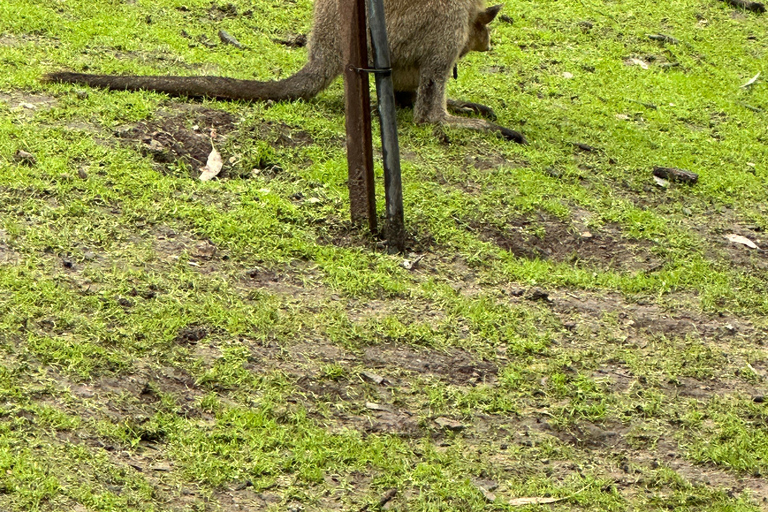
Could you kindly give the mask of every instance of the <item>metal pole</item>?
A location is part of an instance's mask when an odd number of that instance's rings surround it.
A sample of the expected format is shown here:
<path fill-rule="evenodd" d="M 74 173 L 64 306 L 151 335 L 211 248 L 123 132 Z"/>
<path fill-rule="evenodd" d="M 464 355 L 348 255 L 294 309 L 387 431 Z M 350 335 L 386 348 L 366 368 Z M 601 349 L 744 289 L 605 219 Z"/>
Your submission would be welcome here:
<path fill-rule="evenodd" d="M 376 86 L 381 129 L 382 148 L 384 165 L 386 209 L 386 236 L 390 247 L 402 252 L 405 247 L 405 234 L 400 160 L 393 83 L 391 73 L 391 63 L 386 28 L 383 0 L 368 0 L 368 7 Z"/>
<path fill-rule="evenodd" d="M 367 73 L 359 71 L 368 67 L 365 6 L 365 0 L 338 0 L 342 26 L 345 97 L 346 136 L 350 200 L 350 210 L 353 223 L 361 223 L 367 218 L 370 230 L 375 233 L 377 229 L 371 123 L 369 84 Z"/>

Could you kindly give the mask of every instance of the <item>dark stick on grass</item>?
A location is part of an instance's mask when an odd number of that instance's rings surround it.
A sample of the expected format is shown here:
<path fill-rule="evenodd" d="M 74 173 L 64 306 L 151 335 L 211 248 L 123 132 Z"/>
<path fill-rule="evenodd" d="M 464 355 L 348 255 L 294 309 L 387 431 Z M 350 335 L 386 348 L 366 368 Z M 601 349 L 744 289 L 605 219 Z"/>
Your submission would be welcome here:
<path fill-rule="evenodd" d="M 397 493 L 397 489 L 393 488 L 386 492 L 378 502 L 378 508 L 380 509 L 395 497 Z M 369 509 L 369 504 L 365 504 L 358 512 L 367 512 Z"/>
<path fill-rule="evenodd" d="M 648 37 L 650 39 L 662 42 L 673 44 L 677 44 L 680 42 L 676 38 L 669 36 L 665 34 L 657 33 L 659 34 L 649 34 Z"/>
<path fill-rule="evenodd" d="M 765 5 L 762 3 L 749 0 L 723 0 L 728 4 L 738 8 L 743 8 L 743 9 L 758 13 L 764 13 L 766 10 Z"/>
<path fill-rule="evenodd" d="M 599 149 L 584 143 L 578 142 L 573 142 L 572 144 L 578 149 L 588 152 L 597 152 L 600 150 Z"/>
<path fill-rule="evenodd" d="M 628 100 L 632 102 L 653 110 L 657 110 L 658 106 L 654 104 L 631 99 Z"/>
<path fill-rule="evenodd" d="M 751 111 L 757 113 L 761 113 L 765 111 L 761 108 L 757 107 L 744 103 L 738 103 L 738 104 Z"/>
<path fill-rule="evenodd" d="M 681 182 L 682 183 L 693 184 L 697 183 L 699 177 L 698 174 L 685 170 L 677 168 L 659 167 L 655 167 L 653 170 L 653 175 L 657 177 L 671 181 Z"/>

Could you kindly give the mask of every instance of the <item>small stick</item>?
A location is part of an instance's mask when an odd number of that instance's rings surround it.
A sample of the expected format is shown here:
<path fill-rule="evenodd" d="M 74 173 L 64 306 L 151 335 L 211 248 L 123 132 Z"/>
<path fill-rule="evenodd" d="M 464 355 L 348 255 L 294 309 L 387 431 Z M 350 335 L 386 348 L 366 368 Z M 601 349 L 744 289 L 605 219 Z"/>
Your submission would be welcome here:
<path fill-rule="evenodd" d="M 643 106 L 650 109 L 656 110 L 658 109 L 657 105 L 650 103 L 648 103 L 632 99 L 628 100 L 632 102 Z"/>
<path fill-rule="evenodd" d="M 597 148 L 584 143 L 578 142 L 572 142 L 573 145 L 577 148 L 583 151 L 590 152 L 597 152 L 600 150 Z"/>
<path fill-rule="evenodd" d="M 659 34 L 649 34 L 647 38 L 658 41 L 665 42 L 672 44 L 677 44 L 680 42 L 676 38 L 669 36 L 665 34 L 657 33 Z"/>
<path fill-rule="evenodd" d="M 764 110 L 761 108 L 757 107 L 744 103 L 738 103 L 738 104 L 751 111 L 758 113 L 762 113 Z"/>
<path fill-rule="evenodd" d="M 698 181 L 698 174 L 678 168 L 658 167 L 653 168 L 653 176 L 671 181 L 676 181 L 685 183 L 694 184 Z"/>
<path fill-rule="evenodd" d="M 386 492 L 379 501 L 378 506 L 379 509 L 385 505 L 395 497 L 397 493 L 397 489 L 393 488 Z M 369 509 L 369 504 L 365 504 L 358 512 L 367 512 Z"/>

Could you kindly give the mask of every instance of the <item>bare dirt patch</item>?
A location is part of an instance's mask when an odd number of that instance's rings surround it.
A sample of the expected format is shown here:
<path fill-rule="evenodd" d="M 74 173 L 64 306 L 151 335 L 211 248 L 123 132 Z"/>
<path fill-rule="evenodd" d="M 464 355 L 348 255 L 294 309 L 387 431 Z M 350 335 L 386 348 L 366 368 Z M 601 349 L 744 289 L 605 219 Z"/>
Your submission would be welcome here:
<path fill-rule="evenodd" d="M 511 160 L 499 153 L 493 152 L 489 152 L 487 153 L 481 153 L 474 155 L 470 155 L 464 158 L 464 165 L 465 169 L 470 166 L 478 170 L 482 171 L 494 169 L 501 167 L 518 168 L 527 167 L 531 164 L 524 160 Z"/>
<path fill-rule="evenodd" d="M 427 349 L 421 350 L 408 346 L 389 343 L 366 348 L 362 359 L 366 366 L 372 368 L 384 368 L 393 367 L 424 376 L 433 376 L 452 384 L 461 385 L 472 385 L 482 382 L 491 383 L 495 382 L 498 369 L 494 363 L 473 358 L 469 353 L 459 350 L 454 350 L 442 353 Z"/>
<path fill-rule="evenodd" d="M 619 227 L 614 225 L 607 225 L 597 230 L 582 230 L 561 220 L 540 213 L 538 219 L 518 218 L 501 227 L 475 221 L 468 224 L 483 239 L 491 242 L 519 257 L 530 259 L 541 259 L 585 265 L 592 267 L 630 271 L 652 271 L 662 267 L 661 260 L 650 252 L 651 243 L 643 240 L 631 240 L 623 236 Z"/>
<path fill-rule="evenodd" d="M 36 111 L 49 109 L 55 106 L 57 102 L 57 98 L 43 94 L 31 94 L 20 92 L 14 92 L 12 93 L 0 93 L 0 102 L 6 103 L 10 109 L 25 113 L 30 116 Z"/>
<path fill-rule="evenodd" d="M 739 335 L 743 337 L 748 337 L 757 343 L 768 343 L 768 334 L 762 329 L 755 327 L 750 320 L 731 315 L 708 315 L 680 307 L 676 308 L 664 308 L 658 304 L 642 300 L 635 302 L 630 302 L 618 294 L 612 293 L 601 294 L 583 291 L 553 291 L 548 294 L 554 306 L 554 310 L 564 318 L 571 314 L 576 314 L 592 319 L 596 322 L 603 322 L 606 314 L 615 315 L 622 326 L 637 335 L 659 334 L 681 337 L 689 335 L 713 339 L 718 337 Z M 570 321 L 565 320 L 566 328 Z"/>
<path fill-rule="evenodd" d="M 324 245 L 334 245 L 340 247 L 360 247 L 375 251 L 387 251 L 387 242 L 383 237 L 383 233 L 377 236 L 371 235 L 367 228 L 357 227 L 350 222 L 334 216 L 326 218 L 317 228 L 317 243 Z M 436 245 L 434 237 L 427 231 L 411 231 L 406 233 L 404 254 L 413 253 L 420 254 L 433 250 Z M 382 217 L 377 220 L 379 228 L 385 225 L 386 220 Z"/>
<path fill-rule="evenodd" d="M 297 127 L 294 127 L 284 123 L 268 121 L 250 129 L 257 133 L 259 139 L 268 141 L 271 146 L 292 148 L 311 145 L 315 142 L 311 134 Z"/>
<path fill-rule="evenodd" d="M 216 142 L 235 129 L 235 117 L 228 113 L 199 106 L 190 106 L 179 112 L 160 114 L 157 119 L 116 130 L 116 136 L 128 143 L 139 144 L 143 154 L 150 156 L 164 172 L 171 172 L 171 164 L 183 162 L 192 168 L 189 171 L 190 177 L 196 178 L 199 174 L 198 168 L 204 166 L 212 149 L 211 136 L 212 130 L 215 130 Z"/>
<path fill-rule="evenodd" d="M 0 229 L 0 264 L 14 264 L 18 262 L 18 256 L 14 250 L 5 243 L 7 236 L 5 231 Z"/>

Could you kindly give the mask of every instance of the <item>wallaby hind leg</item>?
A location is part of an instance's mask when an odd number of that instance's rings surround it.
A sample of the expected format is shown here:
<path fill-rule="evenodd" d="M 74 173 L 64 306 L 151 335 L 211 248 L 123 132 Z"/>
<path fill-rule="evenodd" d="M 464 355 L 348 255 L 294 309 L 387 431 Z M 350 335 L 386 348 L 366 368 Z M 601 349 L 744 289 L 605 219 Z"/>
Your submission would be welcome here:
<path fill-rule="evenodd" d="M 494 110 L 490 107 L 482 104 L 457 100 L 447 99 L 447 106 L 449 111 L 455 114 L 476 114 L 492 121 L 497 119 Z"/>
<path fill-rule="evenodd" d="M 447 99 L 447 110 L 455 114 L 476 114 L 490 120 L 496 120 L 496 115 L 492 108 L 482 104 L 457 100 Z M 416 101 L 416 91 L 395 91 L 395 102 L 398 107 L 403 108 L 413 108 Z"/>
<path fill-rule="evenodd" d="M 434 62 L 432 67 L 421 69 L 417 98 L 414 108 L 414 122 L 419 123 L 432 123 L 465 128 L 482 131 L 496 132 L 506 139 L 522 144 L 527 144 L 525 137 L 520 133 L 482 119 L 463 118 L 449 115 L 446 109 L 445 87 L 452 65 L 448 62 L 443 68 Z"/>

